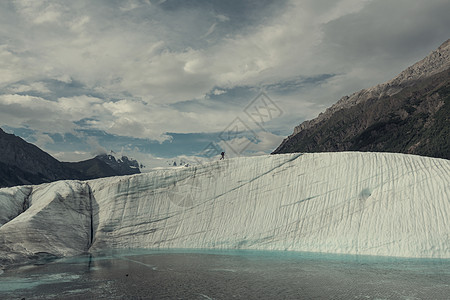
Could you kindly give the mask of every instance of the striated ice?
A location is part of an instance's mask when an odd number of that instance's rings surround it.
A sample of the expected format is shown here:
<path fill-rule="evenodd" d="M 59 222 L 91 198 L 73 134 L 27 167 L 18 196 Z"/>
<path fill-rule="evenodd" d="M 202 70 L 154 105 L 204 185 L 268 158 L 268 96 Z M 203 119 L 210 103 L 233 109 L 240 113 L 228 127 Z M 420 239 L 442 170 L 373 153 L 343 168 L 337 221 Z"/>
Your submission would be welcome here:
<path fill-rule="evenodd" d="M 24 200 L 17 197 L 11 197 L 10 201 L 15 200 L 21 205 L 25 201 L 29 201 L 29 208 L 10 221 L 0 227 L 0 259 L 13 261 L 22 258 L 38 258 L 50 256 L 60 256 L 75 255 L 87 251 L 90 245 L 91 227 L 91 207 L 89 187 L 87 183 L 76 181 L 61 181 L 32 187 L 20 187 L 29 190 L 30 194 L 24 196 Z M 5 202 L 5 196 L 17 187 L 0 189 L 0 199 Z"/>
<path fill-rule="evenodd" d="M 153 171 L 149 173 L 93 180 L 85 182 L 67 181 L 28 187 L 17 195 L 16 188 L 0 189 L 0 204 L 8 203 L 8 209 L 0 211 L 0 220 L 6 220 L 24 201 L 25 196 L 29 197 L 30 207 L 0 227 L 0 257 L 11 260 L 41 252 L 58 256 L 71 255 L 82 252 L 115 248 L 200 248 L 286 250 L 413 257 L 450 257 L 450 161 L 403 154 L 345 152 L 341 153 L 291 154 L 229 159 L 192 167 Z"/>

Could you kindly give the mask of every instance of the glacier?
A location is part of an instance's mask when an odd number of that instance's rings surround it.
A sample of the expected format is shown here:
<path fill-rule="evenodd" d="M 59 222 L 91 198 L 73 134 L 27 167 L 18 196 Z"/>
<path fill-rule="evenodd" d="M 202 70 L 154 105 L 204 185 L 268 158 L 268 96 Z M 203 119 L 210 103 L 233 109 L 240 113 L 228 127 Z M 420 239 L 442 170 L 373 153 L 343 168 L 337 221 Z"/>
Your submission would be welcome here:
<path fill-rule="evenodd" d="M 340 153 L 300 153 L 228 159 L 195 166 L 153 171 L 148 173 L 83 181 L 61 181 L 33 186 L 23 186 L 0 189 L 0 264 L 51 256 L 60 257 L 110 249 L 173 248 L 282 250 L 388 256 L 450 258 L 450 160 L 402 154 L 380 153 L 344 152 Z"/>

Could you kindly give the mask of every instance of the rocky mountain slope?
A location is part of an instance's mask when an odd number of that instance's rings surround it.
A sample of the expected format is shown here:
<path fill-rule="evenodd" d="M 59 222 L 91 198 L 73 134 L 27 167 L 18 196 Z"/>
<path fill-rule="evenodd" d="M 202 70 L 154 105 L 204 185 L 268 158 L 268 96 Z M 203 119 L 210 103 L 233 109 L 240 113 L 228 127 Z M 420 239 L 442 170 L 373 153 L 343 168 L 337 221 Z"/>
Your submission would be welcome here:
<path fill-rule="evenodd" d="M 447 41 L 425 58 L 407 69 L 390 81 L 342 98 L 338 102 L 316 118 L 305 122 L 295 128 L 293 134 L 283 141 L 273 153 L 343 151 L 348 150 L 393 152 L 408 153 L 450 159 L 450 40 Z"/>
<path fill-rule="evenodd" d="M 106 155 L 101 155 L 89 160 L 73 163 L 61 162 L 51 156 L 34 145 L 27 142 L 15 135 L 6 133 L 0 128 L 0 187 L 9 187 L 19 185 L 37 184 L 59 180 L 72 179 L 85 180 L 110 176 L 127 175 L 140 173 L 139 164 L 135 161 L 124 156 L 121 160 L 111 159 Z"/>
<path fill-rule="evenodd" d="M 115 156 L 107 154 L 101 154 L 91 159 L 79 162 L 63 162 L 63 166 L 64 165 L 69 168 L 80 172 L 85 180 L 105 177 L 126 175 L 139 174 L 140 172 L 139 164 L 136 160 L 130 159 L 126 156 L 121 156 L 121 158 L 116 158 Z"/>
<path fill-rule="evenodd" d="M 126 156 L 122 155 L 118 155 L 111 150 L 111 154 L 104 154 L 96 156 L 95 158 L 106 163 L 109 166 L 117 173 L 124 175 L 130 175 L 140 173 L 138 168 L 143 167 L 136 160 L 130 159 Z"/>
<path fill-rule="evenodd" d="M 82 175 L 78 172 L 72 169 L 65 168 L 59 161 L 37 147 L 12 134 L 5 133 L 0 127 L 0 162 L 1 166 L 0 171 L 0 187 L 28 184 L 36 184 L 64 179 L 83 179 Z"/>
<path fill-rule="evenodd" d="M 0 265 L 46 257 L 58 257 L 105 250 L 139 248 L 187 248 L 284 250 L 393 256 L 450 258 L 450 221 L 448 217 L 450 210 L 448 179 L 450 175 L 450 160 L 400 154 L 380 153 L 344 152 L 340 153 L 290 154 L 230 159 L 192 167 L 154 171 L 149 173 L 84 181 L 62 181 L 34 186 L 24 186 L 0 189 Z"/>

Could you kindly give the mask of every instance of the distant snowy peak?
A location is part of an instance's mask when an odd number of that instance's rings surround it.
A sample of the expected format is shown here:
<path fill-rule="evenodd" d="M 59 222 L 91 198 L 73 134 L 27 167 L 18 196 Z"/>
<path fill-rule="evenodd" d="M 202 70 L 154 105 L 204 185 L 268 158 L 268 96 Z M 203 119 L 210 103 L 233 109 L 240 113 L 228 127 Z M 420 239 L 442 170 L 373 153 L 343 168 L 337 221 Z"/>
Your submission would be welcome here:
<path fill-rule="evenodd" d="M 130 175 L 140 173 L 140 168 L 141 166 L 138 161 L 121 154 L 119 155 L 113 151 L 111 151 L 110 154 L 102 154 L 95 157 L 104 162 L 114 170 L 118 172 L 123 175 Z"/>
<path fill-rule="evenodd" d="M 126 157 L 123 153 L 124 152 L 118 153 L 112 150 L 109 151 L 111 152 L 98 155 L 99 156 L 107 156 L 108 159 L 112 161 L 116 160 L 118 162 L 122 162 L 122 158 L 125 156 Z"/>

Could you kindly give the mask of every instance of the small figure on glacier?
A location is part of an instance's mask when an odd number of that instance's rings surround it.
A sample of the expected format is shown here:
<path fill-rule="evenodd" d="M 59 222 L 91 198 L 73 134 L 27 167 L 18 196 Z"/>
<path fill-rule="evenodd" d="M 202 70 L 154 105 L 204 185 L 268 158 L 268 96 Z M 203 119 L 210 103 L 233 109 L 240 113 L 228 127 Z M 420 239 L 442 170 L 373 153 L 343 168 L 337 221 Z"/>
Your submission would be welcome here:
<path fill-rule="evenodd" d="M 221 152 L 221 156 L 220 160 L 224 159 L 225 152 Z"/>

